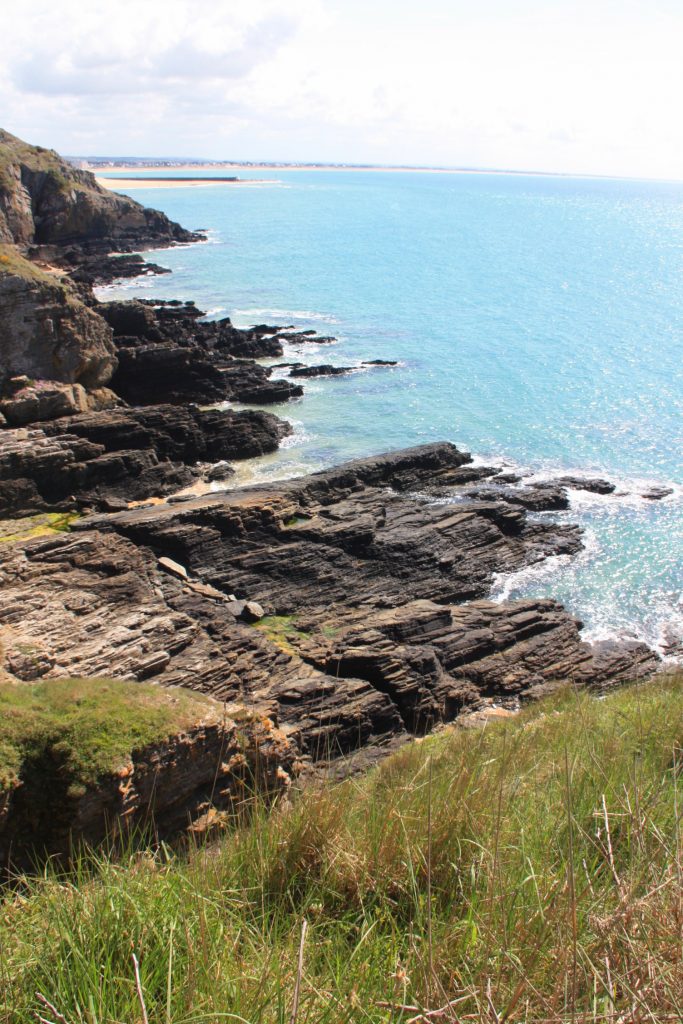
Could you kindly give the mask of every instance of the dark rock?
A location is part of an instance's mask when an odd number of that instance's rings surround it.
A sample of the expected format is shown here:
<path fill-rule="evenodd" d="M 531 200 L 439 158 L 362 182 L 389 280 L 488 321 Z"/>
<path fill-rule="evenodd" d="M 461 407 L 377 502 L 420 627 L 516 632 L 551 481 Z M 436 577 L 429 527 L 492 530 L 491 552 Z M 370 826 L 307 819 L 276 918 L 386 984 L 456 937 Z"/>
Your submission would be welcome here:
<path fill-rule="evenodd" d="M 144 276 L 170 274 L 171 270 L 144 258 L 139 253 L 130 253 L 123 255 L 112 255 L 107 252 L 94 253 L 72 248 L 69 252 L 60 252 L 57 258 L 60 265 L 67 269 L 72 280 L 81 285 L 91 286 L 107 284 L 119 280 L 124 280 Z M 39 254 L 44 252 L 44 247 L 40 247 Z"/>
<path fill-rule="evenodd" d="M 373 360 L 369 360 L 363 361 L 362 365 L 371 366 L 394 366 L 398 365 L 398 361 L 393 360 L 375 359 Z"/>
<path fill-rule="evenodd" d="M 654 486 L 641 493 L 641 497 L 651 500 L 661 500 L 673 494 L 673 488 L 664 486 Z"/>
<path fill-rule="evenodd" d="M 614 484 L 604 479 L 598 478 L 588 478 L 572 476 L 564 476 L 551 483 L 567 488 L 586 491 L 603 495 L 612 494 L 616 489 Z"/>
<path fill-rule="evenodd" d="M 322 364 L 324 365 L 298 367 L 291 370 L 290 377 L 301 377 L 310 378 L 322 376 L 332 376 L 348 374 L 353 371 L 356 367 L 343 367 L 333 366 L 329 364 Z"/>
<path fill-rule="evenodd" d="M 240 402 L 254 404 L 265 404 L 280 403 L 303 395 L 303 387 L 288 380 L 271 377 L 272 368 L 241 360 L 232 360 L 221 367 L 222 380 L 231 399 Z"/>
<path fill-rule="evenodd" d="M 283 326 L 272 326 L 261 324 L 248 328 L 249 333 L 260 335 L 265 334 L 275 334 L 294 330 L 293 325 Z"/>
<path fill-rule="evenodd" d="M 295 344 L 311 343 L 320 344 L 330 344 L 337 341 L 336 337 L 328 336 L 320 336 L 313 330 L 290 332 L 280 332 L 275 336 L 278 341 L 285 341 Z"/>
<path fill-rule="evenodd" d="M 247 361 L 252 358 L 283 354 L 280 343 L 271 338 L 234 328 L 228 319 L 206 322 L 201 320 L 203 313 L 192 303 L 177 305 L 167 301 L 101 302 L 96 308 L 113 328 L 119 366 L 111 386 L 131 404 L 152 404 L 168 401 L 181 404 L 191 401 L 205 404 L 227 400 L 256 404 L 280 403 L 302 395 L 303 387 L 291 381 L 271 378 L 272 369 Z"/>
<path fill-rule="evenodd" d="M 292 428 L 269 414 L 259 412 L 209 411 L 171 406 L 159 406 L 86 414 L 50 421 L 38 429 L 3 430 L 0 434 L 0 510 L 10 512 L 82 507 L 112 507 L 112 499 L 137 500 L 169 493 L 191 484 L 202 472 L 197 463 L 246 458 L 276 450 L 281 438 Z"/>
<path fill-rule="evenodd" d="M 563 510 L 569 508 L 569 500 L 565 489 L 557 484 L 538 483 L 522 488 L 499 487 L 496 480 L 493 485 L 483 489 L 469 490 L 467 495 L 486 501 L 504 501 L 510 504 L 519 505 L 530 511 L 538 512 Z"/>
<path fill-rule="evenodd" d="M 231 465 L 223 460 L 216 463 L 210 467 L 206 474 L 206 479 L 210 482 L 227 480 L 234 475 L 235 471 Z"/>
<path fill-rule="evenodd" d="M 109 452 L 138 448 L 153 449 L 160 458 L 189 463 L 248 458 L 275 451 L 281 438 L 291 432 L 291 426 L 268 413 L 229 410 L 201 410 L 195 407 L 181 407 L 161 405 L 71 417 L 45 424 L 44 429 L 49 436 L 57 436 L 63 432 L 68 432 L 103 446 Z"/>

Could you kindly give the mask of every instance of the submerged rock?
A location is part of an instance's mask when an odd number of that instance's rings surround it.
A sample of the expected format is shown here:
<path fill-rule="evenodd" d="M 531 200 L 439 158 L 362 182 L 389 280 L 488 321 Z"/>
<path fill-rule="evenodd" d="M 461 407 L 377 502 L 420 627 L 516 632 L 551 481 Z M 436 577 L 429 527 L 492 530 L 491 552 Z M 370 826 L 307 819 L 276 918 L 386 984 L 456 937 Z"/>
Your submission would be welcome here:
<path fill-rule="evenodd" d="M 673 494 L 673 488 L 665 486 L 654 486 L 641 493 L 641 497 L 651 500 L 661 500 Z"/>

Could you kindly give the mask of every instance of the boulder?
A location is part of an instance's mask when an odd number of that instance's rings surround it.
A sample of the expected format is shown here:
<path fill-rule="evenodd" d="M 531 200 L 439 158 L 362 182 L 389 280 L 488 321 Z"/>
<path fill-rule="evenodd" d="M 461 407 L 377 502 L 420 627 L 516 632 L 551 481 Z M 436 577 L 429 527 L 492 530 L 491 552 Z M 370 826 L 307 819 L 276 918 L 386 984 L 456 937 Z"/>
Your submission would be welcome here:
<path fill-rule="evenodd" d="M 28 384 L 17 391 L 9 398 L 0 399 L 0 410 L 11 427 L 21 426 L 38 421 L 54 419 L 59 417 L 88 411 L 89 407 L 88 395 L 81 384 L 61 384 L 50 381 L 38 381 Z"/>

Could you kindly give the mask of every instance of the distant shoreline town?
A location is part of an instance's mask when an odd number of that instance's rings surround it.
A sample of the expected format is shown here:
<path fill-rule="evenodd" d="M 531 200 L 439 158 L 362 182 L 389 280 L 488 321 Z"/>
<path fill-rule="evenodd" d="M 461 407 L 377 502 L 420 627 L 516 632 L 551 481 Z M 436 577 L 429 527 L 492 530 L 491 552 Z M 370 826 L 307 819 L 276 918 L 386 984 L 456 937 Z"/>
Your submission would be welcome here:
<path fill-rule="evenodd" d="M 611 175 L 508 168 L 457 166 L 402 165 L 340 162 L 290 161 L 213 160 L 194 158 L 166 157 L 153 158 L 147 157 L 70 156 L 63 158 L 79 170 L 89 170 L 98 174 L 104 171 L 181 170 L 185 171 L 250 169 L 255 170 L 338 171 L 367 172 L 413 172 L 443 174 L 471 174 L 534 177 L 637 181 L 641 180 L 674 181 L 678 179 L 641 178 L 624 175 Z"/>
<path fill-rule="evenodd" d="M 537 174 L 542 172 L 470 167 L 453 167 L 410 165 L 391 165 L 352 163 L 345 162 L 285 161 L 214 160 L 187 158 L 170 158 L 70 156 L 65 159 L 79 169 L 88 170 L 203 169 L 253 168 L 258 169 L 303 169 L 410 171 L 427 171 L 449 173 L 494 173 L 517 174 Z"/>

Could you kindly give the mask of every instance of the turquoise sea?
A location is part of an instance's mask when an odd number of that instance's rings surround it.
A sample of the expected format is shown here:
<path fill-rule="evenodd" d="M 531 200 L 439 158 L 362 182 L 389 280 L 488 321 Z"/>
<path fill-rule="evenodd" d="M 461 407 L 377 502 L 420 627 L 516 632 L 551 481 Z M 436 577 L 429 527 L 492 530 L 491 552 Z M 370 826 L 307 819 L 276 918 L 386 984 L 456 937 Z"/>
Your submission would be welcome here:
<path fill-rule="evenodd" d="M 239 327 L 266 321 L 314 329 L 339 339 L 335 346 L 306 346 L 291 353 L 296 360 L 350 365 L 372 358 L 399 359 L 398 368 L 359 371 L 347 377 L 307 382 L 304 399 L 271 410 L 293 422 L 295 432 L 280 452 L 243 467 L 239 479 L 272 479 L 326 467 L 345 459 L 438 439 L 450 439 L 482 462 L 518 467 L 543 479 L 566 472 L 606 476 L 618 483 L 619 496 L 603 497 L 572 491 L 572 509 L 558 517 L 582 523 L 586 550 L 574 559 L 559 558 L 497 582 L 496 596 L 551 595 L 561 600 L 586 623 L 587 636 L 637 635 L 660 647 L 683 634 L 683 185 L 675 183 L 512 175 L 365 171 L 276 171 L 241 171 L 251 181 L 229 186 L 143 188 L 128 193 L 189 227 L 209 229 L 209 242 L 150 255 L 173 270 L 173 277 L 146 277 L 100 290 L 105 295 L 192 298 L 213 317 L 230 316 Z M 673 495 L 657 503 L 639 496 L 653 484 L 672 486 Z"/>

